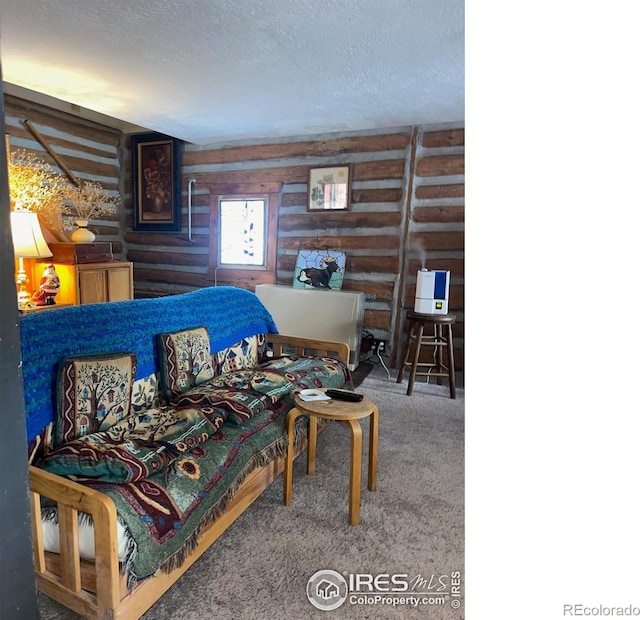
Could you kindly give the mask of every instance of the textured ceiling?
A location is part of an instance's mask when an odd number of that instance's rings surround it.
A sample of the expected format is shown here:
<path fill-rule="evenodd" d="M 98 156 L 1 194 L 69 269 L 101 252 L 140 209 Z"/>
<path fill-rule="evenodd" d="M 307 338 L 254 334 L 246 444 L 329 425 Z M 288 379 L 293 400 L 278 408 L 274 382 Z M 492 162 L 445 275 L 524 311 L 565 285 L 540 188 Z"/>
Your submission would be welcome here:
<path fill-rule="evenodd" d="M 199 144 L 413 125 L 464 121 L 464 0 L 123 0 L 3 0 L 0 9 L 0 50 L 4 82 L 39 92 L 130 123 Z"/>

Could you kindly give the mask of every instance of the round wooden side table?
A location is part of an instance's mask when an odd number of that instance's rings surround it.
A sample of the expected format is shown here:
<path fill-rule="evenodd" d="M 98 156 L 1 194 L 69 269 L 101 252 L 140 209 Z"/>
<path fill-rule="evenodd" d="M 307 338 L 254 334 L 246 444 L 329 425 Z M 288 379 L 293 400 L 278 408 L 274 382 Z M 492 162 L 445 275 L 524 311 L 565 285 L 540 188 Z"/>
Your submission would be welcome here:
<path fill-rule="evenodd" d="M 362 447 L 362 430 L 359 420 L 370 416 L 369 433 L 368 486 L 371 492 L 377 490 L 377 461 L 379 409 L 366 395 L 359 403 L 334 399 L 329 400 L 303 401 L 297 394 L 294 398 L 295 406 L 287 415 L 288 446 L 284 472 L 284 503 L 287 507 L 291 504 L 294 448 L 294 431 L 296 419 L 302 415 L 309 415 L 307 475 L 315 474 L 317 431 L 317 417 L 341 422 L 350 427 L 351 436 L 349 522 L 352 526 L 360 523 L 360 502 Z"/>

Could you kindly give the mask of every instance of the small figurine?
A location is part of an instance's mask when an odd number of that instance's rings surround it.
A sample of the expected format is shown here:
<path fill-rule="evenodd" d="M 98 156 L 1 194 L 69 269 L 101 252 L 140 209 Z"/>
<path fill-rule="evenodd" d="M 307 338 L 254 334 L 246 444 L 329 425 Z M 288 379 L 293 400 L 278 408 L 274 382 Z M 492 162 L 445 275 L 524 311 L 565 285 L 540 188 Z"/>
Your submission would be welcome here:
<path fill-rule="evenodd" d="M 33 294 L 33 301 L 36 306 L 52 305 L 56 303 L 54 299 L 57 294 L 61 284 L 58 276 L 52 263 L 48 263 L 40 280 L 40 284 L 39 291 Z"/>

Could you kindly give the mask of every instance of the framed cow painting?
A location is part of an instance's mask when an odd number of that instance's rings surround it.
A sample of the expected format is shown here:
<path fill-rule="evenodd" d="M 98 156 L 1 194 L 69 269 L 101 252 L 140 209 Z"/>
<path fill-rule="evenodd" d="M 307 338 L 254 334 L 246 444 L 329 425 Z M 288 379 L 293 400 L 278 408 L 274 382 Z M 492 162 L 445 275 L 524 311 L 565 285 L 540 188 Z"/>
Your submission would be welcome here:
<path fill-rule="evenodd" d="M 346 253 L 339 251 L 317 250 L 299 250 L 294 273 L 293 288 L 309 288 L 338 290 L 342 288 L 346 259 Z"/>

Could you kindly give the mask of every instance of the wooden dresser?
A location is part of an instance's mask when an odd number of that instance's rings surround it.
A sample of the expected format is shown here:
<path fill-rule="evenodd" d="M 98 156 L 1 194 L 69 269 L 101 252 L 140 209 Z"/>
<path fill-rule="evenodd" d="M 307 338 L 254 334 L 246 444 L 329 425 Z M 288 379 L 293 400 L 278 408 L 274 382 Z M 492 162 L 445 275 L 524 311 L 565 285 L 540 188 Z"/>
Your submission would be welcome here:
<path fill-rule="evenodd" d="M 61 285 L 55 300 L 57 304 L 81 304 L 127 300 L 133 299 L 133 263 L 124 261 L 114 261 L 76 264 L 51 261 L 61 281 Z M 31 288 L 36 291 L 47 263 L 47 261 L 35 263 L 34 271 Z"/>

